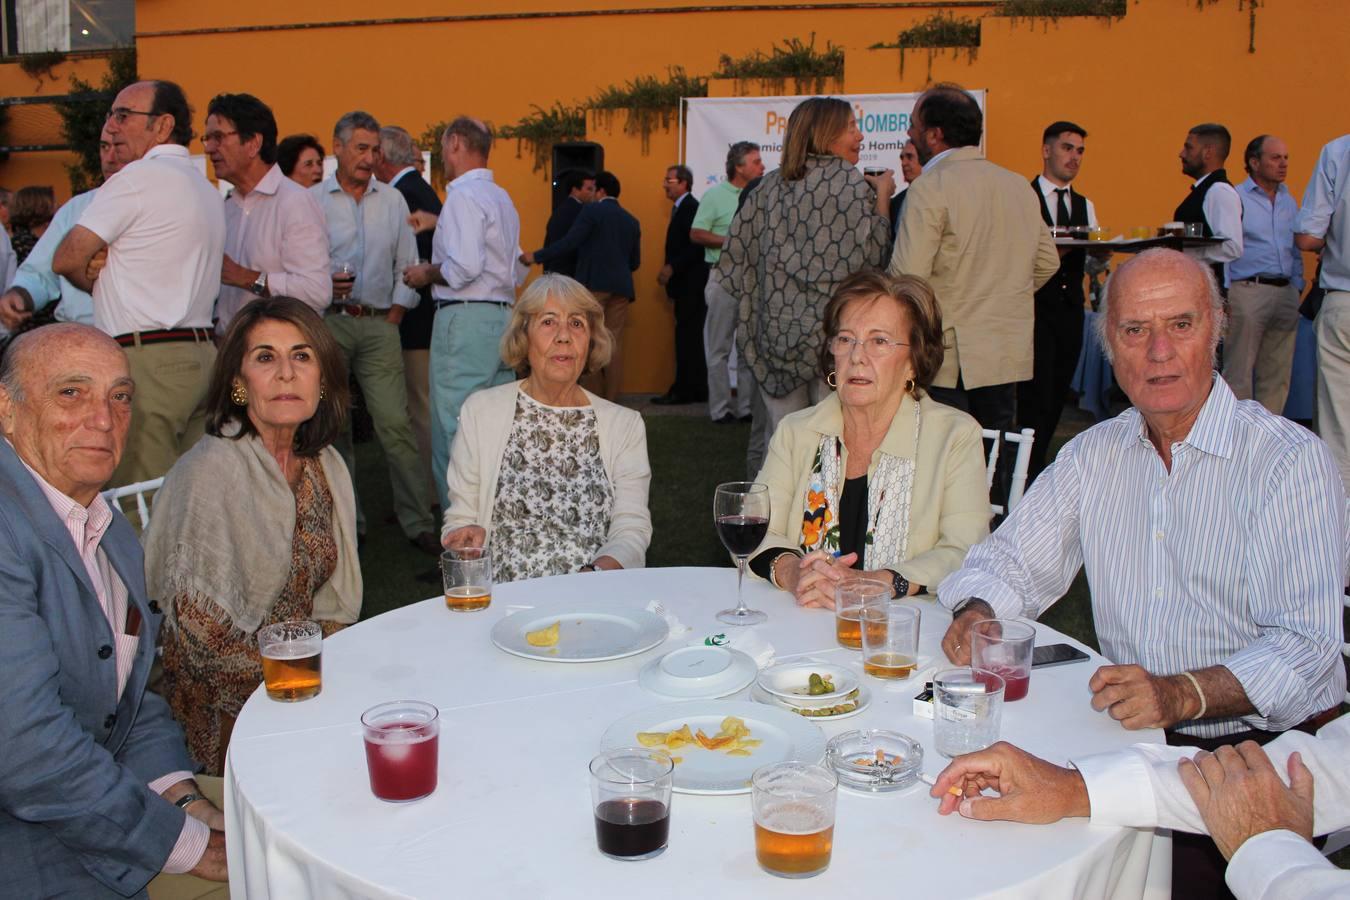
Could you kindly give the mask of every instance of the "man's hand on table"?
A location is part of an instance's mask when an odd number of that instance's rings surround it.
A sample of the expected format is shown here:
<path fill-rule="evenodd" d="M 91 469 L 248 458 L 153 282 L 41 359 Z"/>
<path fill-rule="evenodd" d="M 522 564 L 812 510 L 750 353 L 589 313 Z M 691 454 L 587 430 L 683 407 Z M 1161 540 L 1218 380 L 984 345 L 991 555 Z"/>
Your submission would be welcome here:
<path fill-rule="evenodd" d="M 965 603 L 959 615 L 955 617 L 944 635 L 941 645 L 944 653 L 951 662 L 957 665 L 970 665 L 971 653 L 969 631 L 975 623 L 984 619 L 997 618 L 997 614 L 987 602 L 978 598 L 972 598 Z"/>
<path fill-rule="evenodd" d="M 481 548 L 485 545 L 486 533 L 483 527 L 475 525 L 466 525 L 452 530 L 444 535 L 442 542 L 443 547 L 448 550 L 465 549 L 476 549 Z"/>
<path fill-rule="evenodd" d="M 1155 676 L 1136 664 L 1099 667 L 1090 680 L 1089 686 L 1093 693 L 1092 706 L 1099 711 L 1105 710 L 1127 729 L 1165 728 L 1194 717 L 1200 712 L 1199 698 L 1186 676 Z"/>
<path fill-rule="evenodd" d="M 225 835 L 223 831 L 212 830 L 209 837 L 207 847 L 197 865 L 188 873 L 203 879 L 218 882 L 224 882 L 228 881 Z"/>
<path fill-rule="evenodd" d="M 1209 832 L 1225 859 L 1229 860 L 1246 840 L 1260 833 L 1275 830 L 1289 830 L 1309 841 L 1313 835 L 1314 779 L 1297 751 L 1288 757 L 1289 786 L 1285 787 L 1265 753 L 1255 742 L 1247 741 L 1235 746 L 1222 746 L 1213 754 L 1201 751 L 1192 759 L 1181 759 L 1178 764 L 1180 776 L 1197 807 Z"/>
<path fill-rule="evenodd" d="M 931 796 L 940 798 L 939 813 L 946 816 L 957 810 L 963 817 L 986 821 L 1011 821 L 1032 824 L 1046 824 L 1068 817 L 1084 817 L 1090 814 L 1089 796 L 1083 778 L 1076 770 L 1059 767 L 1032 755 L 1006 742 L 1001 741 L 985 750 L 957 757 L 939 775 L 930 791 Z M 983 789 L 993 789 L 999 797 L 981 797 Z"/>

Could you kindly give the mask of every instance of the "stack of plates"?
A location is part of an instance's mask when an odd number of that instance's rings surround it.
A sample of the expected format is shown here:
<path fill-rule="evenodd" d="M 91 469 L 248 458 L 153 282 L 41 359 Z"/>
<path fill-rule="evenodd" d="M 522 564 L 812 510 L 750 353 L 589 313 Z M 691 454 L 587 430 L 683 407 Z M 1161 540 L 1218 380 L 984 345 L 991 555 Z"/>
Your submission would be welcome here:
<path fill-rule="evenodd" d="M 758 674 L 752 698 L 758 702 L 778 707 L 817 721 L 841 719 L 857 715 L 871 702 L 870 689 L 862 684 L 857 674 L 846 666 L 835 663 L 809 662 L 787 662 L 767 668 Z M 813 695 L 808 692 L 811 674 L 817 674 L 833 685 L 834 691 Z"/>

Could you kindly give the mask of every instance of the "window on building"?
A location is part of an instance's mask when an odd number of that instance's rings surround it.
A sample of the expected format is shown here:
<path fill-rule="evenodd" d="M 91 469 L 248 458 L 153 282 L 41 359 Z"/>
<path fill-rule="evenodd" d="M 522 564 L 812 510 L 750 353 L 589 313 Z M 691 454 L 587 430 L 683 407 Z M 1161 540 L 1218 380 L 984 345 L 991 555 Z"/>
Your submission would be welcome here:
<path fill-rule="evenodd" d="M 57 51 L 62 52 L 106 49 L 132 45 L 134 36 L 135 8 L 134 0 L 0 0 L 3 10 L 3 51 L 5 56 Z"/>

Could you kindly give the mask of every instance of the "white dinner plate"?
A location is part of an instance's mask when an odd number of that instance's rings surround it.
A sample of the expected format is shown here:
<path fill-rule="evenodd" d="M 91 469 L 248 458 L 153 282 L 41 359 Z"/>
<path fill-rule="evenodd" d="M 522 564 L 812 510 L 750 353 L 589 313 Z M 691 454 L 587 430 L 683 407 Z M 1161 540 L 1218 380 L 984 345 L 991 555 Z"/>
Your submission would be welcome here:
<path fill-rule="evenodd" d="M 751 699 L 756 702 L 776 708 L 780 708 L 801 719 L 816 723 L 831 722 L 849 718 L 858 715 L 865 710 L 872 700 L 871 690 L 864 683 L 858 686 L 857 706 L 852 710 L 848 712 L 826 716 L 806 716 L 794 711 L 791 704 L 763 690 L 757 683 L 751 690 Z"/>
<path fill-rule="evenodd" d="M 664 699 L 671 700 L 711 699 L 731 695 L 750 685 L 756 677 L 757 668 L 754 660 L 745 653 L 726 647 L 713 647 L 698 645 L 677 649 L 645 665 L 639 672 L 638 681 L 642 688 Z"/>
<path fill-rule="evenodd" d="M 731 715 L 742 719 L 750 730 L 750 737 L 763 741 L 748 757 L 732 757 L 721 751 L 705 749 L 698 745 L 686 745 L 670 753 L 683 760 L 675 766 L 673 788 L 677 793 L 715 795 L 750 793 L 752 773 L 762 766 L 787 760 L 819 763 L 824 754 L 826 738 L 819 728 L 796 714 L 772 706 L 742 701 L 693 701 L 652 707 L 624 717 L 611 725 L 602 737 L 601 750 L 639 746 L 636 735 L 640 732 L 678 731 L 686 723 L 694 733 L 701 729 L 710 736 L 720 731 L 722 720 Z"/>
<path fill-rule="evenodd" d="M 800 706 L 827 705 L 840 702 L 842 698 L 860 686 L 859 676 L 846 663 L 809 660 L 803 662 L 791 661 L 774 665 L 759 672 L 756 682 L 758 688 L 787 702 Z M 809 678 L 812 673 L 817 673 L 831 681 L 837 687 L 834 691 L 817 695 L 809 694 Z"/>
<path fill-rule="evenodd" d="M 550 610 L 539 609 L 521 610 L 498 621 L 491 630 L 491 641 L 504 652 L 540 661 L 573 663 L 607 661 L 639 654 L 661 643 L 668 635 L 668 626 L 663 618 L 645 610 L 596 606 L 575 606 Z M 555 623 L 560 623 L 558 643 L 552 647 L 541 647 L 528 644 L 526 633 L 548 628 Z"/>

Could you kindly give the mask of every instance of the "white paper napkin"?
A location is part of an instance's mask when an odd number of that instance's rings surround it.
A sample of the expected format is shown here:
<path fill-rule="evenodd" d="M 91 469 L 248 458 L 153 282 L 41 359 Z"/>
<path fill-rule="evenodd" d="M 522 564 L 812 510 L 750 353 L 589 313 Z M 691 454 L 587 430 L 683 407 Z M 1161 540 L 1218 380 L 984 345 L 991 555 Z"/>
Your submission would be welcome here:
<path fill-rule="evenodd" d="M 681 636 L 691 631 L 690 627 L 686 625 L 675 615 L 667 609 L 661 601 L 653 600 L 646 606 L 646 610 L 663 618 L 667 624 L 670 638 Z"/>

